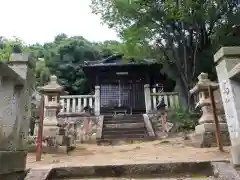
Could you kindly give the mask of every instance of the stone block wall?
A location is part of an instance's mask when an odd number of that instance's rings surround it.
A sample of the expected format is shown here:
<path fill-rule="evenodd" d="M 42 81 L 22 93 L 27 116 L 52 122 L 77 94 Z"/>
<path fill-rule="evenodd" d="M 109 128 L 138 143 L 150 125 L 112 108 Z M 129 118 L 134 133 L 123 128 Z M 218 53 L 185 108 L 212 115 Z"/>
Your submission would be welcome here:
<path fill-rule="evenodd" d="M 98 123 L 98 117 L 87 117 L 80 120 L 76 123 L 76 141 L 82 143 L 96 143 L 96 136 L 99 124 Z"/>

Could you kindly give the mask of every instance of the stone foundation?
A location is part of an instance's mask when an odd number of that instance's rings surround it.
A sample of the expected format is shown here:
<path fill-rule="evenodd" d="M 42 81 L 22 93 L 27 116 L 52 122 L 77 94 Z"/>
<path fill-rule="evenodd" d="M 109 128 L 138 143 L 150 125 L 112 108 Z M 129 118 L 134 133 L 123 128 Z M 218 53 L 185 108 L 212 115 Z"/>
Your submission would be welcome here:
<path fill-rule="evenodd" d="M 17 151 L 13 152 L 9 151 L 0 151 L 0 179 L 2 180 L 1 176 L 8 175 L 6 174 L 11 174 L 19 172 L 24 172 L 26 167 L 26 163 L 27 153 L 26 151 Z"/>
<path fill-rule="evenodd" d="M 66 154 L 71 150 L 73 149 L 71 147 L 63 146 L 44 146 L 43 144 L 42 149 L 42 153 L 53 154 Z M 36 152 L 36 145 L 28 145 L 28 152 Z"/>
<path fill-rule="evenodd" d="M 213 123 L 204 123 L 206 124 L 202 124 L 195 127 L 195 131 L 191 136 L 192 144 L 193 146 L 201 148 L 206 147 L 217 147 L 217 145 L 215 133 L 215 124 Z M 231 145 L 227 125 L 226 123 L 221 123 L 219 124 L 220 128 L 220 136 L 221 142 L 223 146 L 229 146 Z"/>

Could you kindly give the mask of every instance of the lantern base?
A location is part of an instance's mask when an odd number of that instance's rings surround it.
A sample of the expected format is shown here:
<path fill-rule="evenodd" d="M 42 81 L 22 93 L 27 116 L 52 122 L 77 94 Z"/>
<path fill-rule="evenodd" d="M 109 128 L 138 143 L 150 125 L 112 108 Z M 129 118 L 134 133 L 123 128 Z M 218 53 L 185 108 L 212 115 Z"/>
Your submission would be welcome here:
<path fill-rule="evenodd" d="M 214 123 L 205 123 L 195 127 L 195 131 L 192 135 L 191 137 L 192 143 L 193 146 L 201 148 L 206 147 L 217 147 L 216 137 L 215 133 L 216 131 L 216 127 Z M 219 124 L 220 130 L 220 139 L 223 146 L 227 146 L 231 145 L 230 142 L 229 134 L 228 130 L 227 123 L 221 123 Z"/>

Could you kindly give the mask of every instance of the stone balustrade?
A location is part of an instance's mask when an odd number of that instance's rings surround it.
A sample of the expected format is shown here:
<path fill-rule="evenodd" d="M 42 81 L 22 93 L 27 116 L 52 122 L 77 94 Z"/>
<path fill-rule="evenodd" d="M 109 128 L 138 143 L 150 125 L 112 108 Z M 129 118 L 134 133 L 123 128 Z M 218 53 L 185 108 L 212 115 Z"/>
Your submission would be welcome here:
<path fill-rule="evenodd" d="M 60 96 L 60 101 L 61 107 L 60 112 L 63 113 L 73 113 L 82 112 L 84 108 L 84 107 L 88 106 L 94 109 L 95 97 L 95 95 L 66 95 L 64 96 Z"/>
<path fill-rule="evenodd" d="M 151 109 L 156 109 L 157 104 L 163 99 L 164 99 L 164 103 L 166 104 L 166 109 L 173 109 L 179 107 L 179 96 L 177 92 L 157 92 L 155 88 L 152 88 L 150 93 L 151 99 Z"/>

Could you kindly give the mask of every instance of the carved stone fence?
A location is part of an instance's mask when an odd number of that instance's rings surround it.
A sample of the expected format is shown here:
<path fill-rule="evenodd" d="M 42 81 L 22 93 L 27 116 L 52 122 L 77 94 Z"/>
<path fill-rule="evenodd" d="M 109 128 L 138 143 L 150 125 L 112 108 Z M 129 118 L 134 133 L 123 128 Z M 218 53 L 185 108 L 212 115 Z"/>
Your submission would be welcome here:
<path fill-rule="evenodd" d="M 155 92 L 153 88 L 153 92 L 150 93 L 151 99 L 151 103 L 152 109 L 156 109 L 158 103 L 161 102 L 162 99 L 164 99 L 164 103 L 166 104 L 166 108 L 168 109 L 172 109 L 180 107 L 179 106 L 179 98 L 178 98 L 179 96 L 177 92 Z"/>
<path fill-rule="evenodd" d="M 84 107 L 89 106 L 89 107 L 94 109 L 95 97 L 95 95 L 66 95 L 64 96 L 60 96 L 60 100 L 61 108 L 60 112 L 65 114 L 72 113 L 83 112 Z"/>

